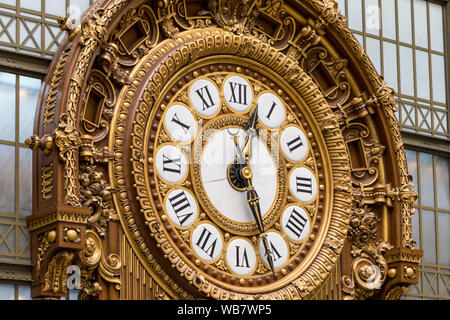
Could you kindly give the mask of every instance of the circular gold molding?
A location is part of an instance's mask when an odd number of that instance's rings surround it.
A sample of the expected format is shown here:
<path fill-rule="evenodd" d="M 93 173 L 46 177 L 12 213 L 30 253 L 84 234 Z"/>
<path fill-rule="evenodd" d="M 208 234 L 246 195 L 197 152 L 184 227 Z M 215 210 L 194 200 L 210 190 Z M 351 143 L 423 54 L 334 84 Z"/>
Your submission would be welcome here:
<path fill-rule="evenodd" d="M 128 111 L 135 97 L 137 87 L 150 69 L 158 61 L 159 67 L 152 72 L 152 76 L 134 114 L 133 127 L 131 141 L 132 173 L 141 208 L 153 237 L 166 254 L 171 263 L 187 281 L 192 282 L 205 296 L 247 299 L 252 295 L 234 290 L 227 290 L 213 284 L 211 278 L 198 275 L 193 267 L 183 262 L 163 232 L 158 226 L 158 219 L 147 191 L 146 178 L 146 164 L 141 157 L 146 138 L 145 129 L 153 107 L 158 104 L 158 94 L 163 91 L 165 85 L 174 74 L 193 61 L 190 54 L 195 47 L 197 60 L 212 55 L 227 55 L 247 58 L 266 66 L 292 87 L 292 94 L 299 96 L 299 100 L 303 100 L 310 110 L 317 123 L 322 123 L 332 113 L 321 93 L 314 83 L 300 68 L 296 63 L 277 50 L 265 43 L 251 36 L 241 36 L 216 28 L 207 28 L 180 33 L 177 38 L 161 43 L 142 60 L 132 75 L 132 83 L 126 90 L 119 104 L 121 107 L 114 118 L 116 122 L 113 127 L 117 129 L 111 143 L 113 148 L 121 147 L 126 139 L 123 135 L 125 123 L 130 123 Z M 278 284 L 274 287 L 265 287 L 263 296 L 259 290 L 252 292 L 258 294 L 258 298 L 269 299 L 281 298 L 286 299 L 306 298 L 314 292 L 327 277 L 336 262 L 345 239 L 351 205 L 350 165 L 340 129 L 336 127 L 322 132 L 324 143 L 328 151 L 331 175 L 327 184 L 329 219 L 326 230 L 315 242 L 320 244 L 314 259 L 305 264 L 307 268 L 296 273 L 297 278 L 287 283 Z M 119 192 L 117 207 L 122 207 L 121 213 L 126 229 L 136 230 L 127 196 L 127 192 Z M 123 154 L 119 151 L 113 162 L 113 185 L 119 190 L 124 190 Z M 136 243 L 150 265 L 158 264 L 140 235 L 132 232 L 133 238 L 129 240 Z M 332 189 L 333 181 L 338 181 L 347 188 Z M 333 248 L 329 243 L 337 244 Z M 314 132 L 318 137 L 321 132 Z"/>

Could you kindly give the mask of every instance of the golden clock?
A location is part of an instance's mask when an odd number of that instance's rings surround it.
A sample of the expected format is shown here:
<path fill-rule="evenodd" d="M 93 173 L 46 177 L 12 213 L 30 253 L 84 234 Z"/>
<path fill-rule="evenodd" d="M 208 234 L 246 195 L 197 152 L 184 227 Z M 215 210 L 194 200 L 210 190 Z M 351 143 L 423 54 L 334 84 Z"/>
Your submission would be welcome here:
<path fill-rule="evenodd" d="M 132 129 L 124 149 L 132 160 L 129 167 L 118 162 L 116 168 L 116 182 L 126 182 L 120 177 L 128 172 L 134 177 L 130 190 L 135 190 L 133 202 L 121 204 L 125 217 L 138 236 L 142 251 L 149 250 L 153 263 L 158 263 L 187 294 L 211 296 L 217 298 L 252 298 L 267 295 L 287 295 L 292 298 L 308 291 L 311 281 L 318 281 L 335 266 L 329 252 L 337 254 L 344 237 L 345 217 L 348 212 L 349 198 L 345 196 L 349 179 L 347 154 L 332 148 L 343 143 L 339 130 L 323 129 L 330 111 L 320 92 L 305 73 L 281 73 L 264 61 L 263 51 L 254 59 L 243 56 L 239 59 L 223 54 L 229 37 L 229 45 L 243 45 L 247 39 L 214 29 L 203 32 L 193 32 L 189 37 L 198 37 L 197 54 L 218 48 L 216 52 L 172 70 L 174 74 L 166 80 L 161 78 L 166 67 L 163 63 L 160 70 L 139 80 L 148 83 L 136 108 Z M 122 105 L 129 106 L 127 99 L 134 98 L 132 93 L 124 95 Z M 164 56 L 169 66 L 175 58 L 169 53 Z M 219 48 L 213 43 L 223 39 L 225 47 Z M 124 132 L 118 116 L 118 133 Z M 262 42 L 249 38 L 256 45 L 265 46 Z M 144 223 L 147 227 L 146 236 L 141 229 Z M 341 188 L 336 190 L 336 178 Z M 184 52 L 181 43 L 178 52 Z M 122 197 L 131 198 L 129 192 Z M 200 45 L 205 40 L 206 48 Z"/>

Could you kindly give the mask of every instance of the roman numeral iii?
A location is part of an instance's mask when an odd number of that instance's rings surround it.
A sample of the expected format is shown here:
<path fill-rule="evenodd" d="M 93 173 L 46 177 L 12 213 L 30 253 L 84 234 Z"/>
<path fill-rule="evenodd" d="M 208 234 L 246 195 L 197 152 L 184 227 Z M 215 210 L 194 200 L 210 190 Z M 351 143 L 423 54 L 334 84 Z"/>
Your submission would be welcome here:
<path fill-rule="evenodd" d="M 313 189 L 312 188 L 312 179 L 310 178 L 297 177 L 299 176 L 296 177 L 297 193 L 307 193 L 312 194 Z"/>

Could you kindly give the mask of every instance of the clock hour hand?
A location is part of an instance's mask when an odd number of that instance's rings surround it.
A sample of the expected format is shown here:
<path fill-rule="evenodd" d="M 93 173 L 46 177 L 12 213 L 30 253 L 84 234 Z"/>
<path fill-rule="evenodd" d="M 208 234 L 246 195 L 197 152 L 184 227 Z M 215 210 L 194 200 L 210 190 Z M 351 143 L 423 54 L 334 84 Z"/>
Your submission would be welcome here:
<path fill-rule="evenodd" d="M 248 164 L 251 158 L 252 152 L 251 145 L 252 139 L 254 136 L 258 136 L 259 132 L 257 125 L 259 121 L 258 114 L 258 107 L 256 106 L 252 112 L 249 121 L 246 126 L 247 134 L 246 143 L 245 141 L 244 147 L 242 151 L 246 161 L 246 164 Z"/>

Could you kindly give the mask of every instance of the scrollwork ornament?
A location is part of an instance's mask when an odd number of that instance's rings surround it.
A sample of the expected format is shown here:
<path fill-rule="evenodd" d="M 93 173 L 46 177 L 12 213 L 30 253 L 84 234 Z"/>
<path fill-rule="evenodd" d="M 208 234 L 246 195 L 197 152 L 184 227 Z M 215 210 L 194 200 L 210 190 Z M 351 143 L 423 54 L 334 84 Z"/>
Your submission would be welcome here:
<path fill-rule="evenodd" d="M 345 275 L 342 278 L 342 288 L 345 300 L 363 300 L 372 297 L 382 286 L 386 280 L 388 271 L 388 264 L 383 254 L 394 246 L 381 241 L 377 241 L 377 224 L 379 219 L 372 210 L 366 206 L 362 208 L 354 208 L 350 220 L 350 228 L 348 234 L 348 238 L 352 245 L 352 249 L 351 253 L 354 259 L 352 263 L 351 276 Z"/>

